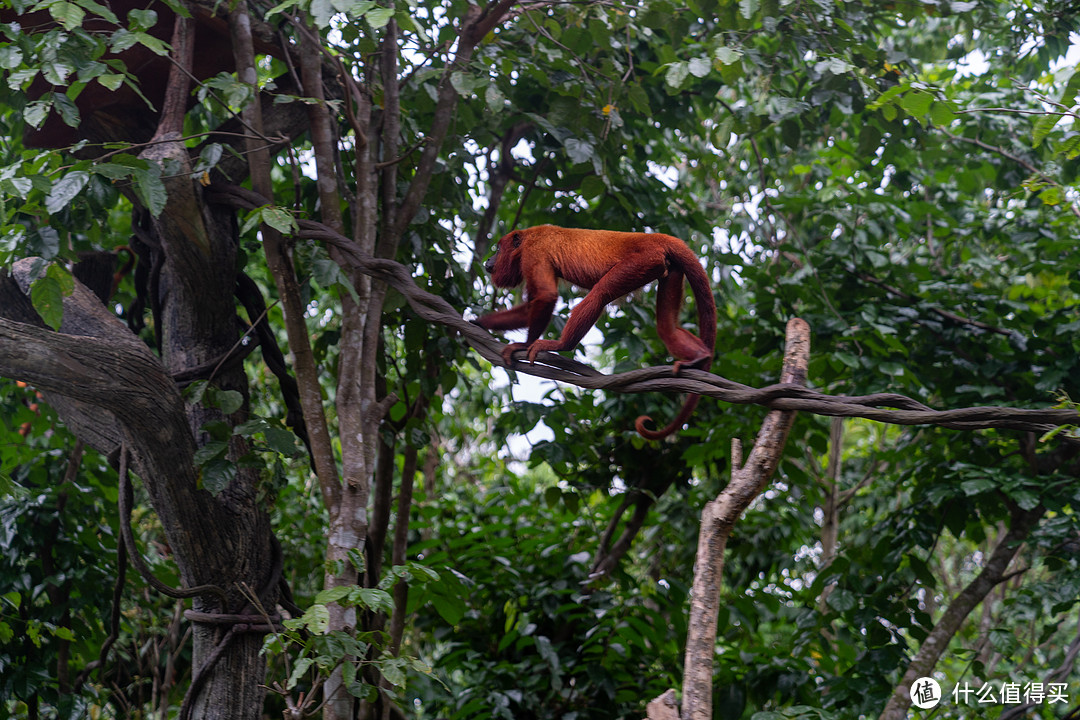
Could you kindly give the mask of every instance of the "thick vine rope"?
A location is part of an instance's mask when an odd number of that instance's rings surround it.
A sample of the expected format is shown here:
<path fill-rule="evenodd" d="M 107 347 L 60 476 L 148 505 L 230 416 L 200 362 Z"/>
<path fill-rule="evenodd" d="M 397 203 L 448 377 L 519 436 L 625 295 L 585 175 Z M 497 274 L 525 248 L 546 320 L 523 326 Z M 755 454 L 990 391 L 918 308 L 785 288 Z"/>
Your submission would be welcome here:
<path fill-rule="evenodd" d="M 1032 409 L 986 406 L 941 410 L 935 410 L 918 401 L 899 394 L 884 393 L 862 396 L 834 396 L 796 385 L 778 384 L 760 388 L 748 387 L 702 370 L 685 370 L 675 377 L 670 366 L 650 367 L 623 373 L 606 375 L 589 366 L 550 352 L 541 352 L 534 365 L 517 359 L 507 367 L 516 371 L 589 389 L 626 393 L 659 392 L 691 392 L 735 404 L 757 404 L 773 409 L 796 410 L 831 416 L 863 418 L 886 423 L 904 425 L 935 425 L 962 430 L 997 428 L 1044 433 L 1059 427 L 1080 424 L 1080 413 L 1071 409 Z M 402 294 L 414 311 L 425 320 L 451 328 L 461 334 L 468 344 L 494 365 L 505 366 L 500 353 L 502 345 L 485 330 L 467 320 L 444 299 L 418 287 L 408 269 L 401 263 L 367 254 L 352 240 L 315 221 L 300 219 L 296 237 L 326 242 L 334 246 L 356 270 L 384 282 Z M 207 188 L 208 201 L 250 211 L 272 203 L 256 193 L 238 186 L 215 183 Z"/>

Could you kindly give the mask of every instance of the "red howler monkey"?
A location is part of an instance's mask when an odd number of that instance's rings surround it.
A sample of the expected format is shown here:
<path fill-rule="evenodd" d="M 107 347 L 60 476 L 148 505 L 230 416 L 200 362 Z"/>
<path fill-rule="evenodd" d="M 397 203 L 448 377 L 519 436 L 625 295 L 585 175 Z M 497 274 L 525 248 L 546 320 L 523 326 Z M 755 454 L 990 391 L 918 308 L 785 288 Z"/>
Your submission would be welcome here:
<path fill-rule="evenodd" d="M 707 275 L 686 243 L 670 235 L 562 228 L 546 225 L 511 232 L 500 239 L 495 254 L 484 264 L 495 286 L 509 288 L 525 283 L 526 302 L 512 308 L 480 316 L 476 323 L 488 330 L 529 328 L 526 343 L 509 343 L 501 353 L 508 365 L 515 350 L 527 350 L 530 363 L 541 350 L 558 351 L 572 350 L 595 323 L 606 305 L 657 279 L 657 332 L 675 361 L 673 369 L 676 375 L 683 366 L 710 369 L 716 334 L 716 310 Z M 550 320 L 558 297 L 557 282 L 560 278 L 590 291 L 572 311 L 559 340 L 540 339 Z M 643 414 L 635 422 L 635 429 L 646 439 L 659 439 L 674 433 L 688 420 L 700 397 L 691 393 L 673 422 L 660 430 L 648 430 L 644 424 L 652 420 Z M 696 301 L 701 339 L 678 326 L 682 303 L 684 275 L 688 281 Z"/>

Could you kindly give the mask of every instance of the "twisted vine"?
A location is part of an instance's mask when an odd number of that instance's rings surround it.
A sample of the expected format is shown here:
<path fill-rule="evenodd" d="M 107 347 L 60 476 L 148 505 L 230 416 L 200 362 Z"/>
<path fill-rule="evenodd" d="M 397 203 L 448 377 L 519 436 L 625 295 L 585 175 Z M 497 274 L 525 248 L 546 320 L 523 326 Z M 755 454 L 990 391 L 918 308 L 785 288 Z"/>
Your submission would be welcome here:
<path fill-rule="evenodd" d="M 938 411 L 912 398 L 892 392 L 858 396 L 833 396 L 794 384 L 777 384 L 755 389 L 709 372 L 688 369 L 673 377 L 671 366 L 660 366 L 607 375 L 587 365 L 548 351 L 540 353 L 535 364 L 518 360 L 505 364 L 500 353 L 503 346 L 490 333 L 462 317 L 461 313 L 442 298 L 418 287 L 405 265 L 363 252 L 355 242 L 321 223 L 298 218 L 296 237 L 326 242 L 336 248 L 350 267 L 385 283 L 403 295 L 415 313 L 427 321 L 437 323 L 458 332 L 470 346 L 492 364 L 542 378 L 573 384 L 583 388 L 621 393 L 684 392 L 700 394 L 734 404 L 756 404 L 772 409 L 804 411 L 827 416 L 856 417 L 897 425 L 937 425 L 961 431 L 994 428 L 1045 433 L 1061 427 L 1080 424 L 1080 414 L 1076 410 L 1055 408 L 1035 409 L 983 406 Z M 206 189 L 208 201 L 247 211 L 270 204 L 269 200 L 254 192 L 234 185 L 215 183 Z"/>

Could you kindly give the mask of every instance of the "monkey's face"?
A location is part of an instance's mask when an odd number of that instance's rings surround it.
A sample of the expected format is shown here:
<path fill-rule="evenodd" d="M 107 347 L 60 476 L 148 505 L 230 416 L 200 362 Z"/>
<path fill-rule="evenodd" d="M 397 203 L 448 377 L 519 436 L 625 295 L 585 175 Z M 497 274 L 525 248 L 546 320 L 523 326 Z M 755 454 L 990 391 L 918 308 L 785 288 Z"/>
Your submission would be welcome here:
<path fill-rule="evenodd" d="M 523 278 L 521 266 L 520 251 L 523 238 L 521 232 L 516 231 L 506 235 L 499 240 L 495 253 L 484 263 L 485 270 L 491 274 L 493 284 L 499 287 L 514 287 L 523 283 Z"/>

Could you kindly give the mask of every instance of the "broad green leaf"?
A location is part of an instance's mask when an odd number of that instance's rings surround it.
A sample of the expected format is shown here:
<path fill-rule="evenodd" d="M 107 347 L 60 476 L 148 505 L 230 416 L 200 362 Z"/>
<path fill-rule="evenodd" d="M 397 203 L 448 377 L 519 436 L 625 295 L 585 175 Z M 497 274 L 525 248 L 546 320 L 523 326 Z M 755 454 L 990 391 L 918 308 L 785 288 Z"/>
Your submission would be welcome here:
<path fill-rule="evenodd" d="M 390 594 L 383 590 L 372 588 L 354 587 L 350 596 L 350 600 L 362 606 L 371 610 L 381 611 L 389 614 L 393 612 L 393 600 Z"/>
<path fill-rule="evenodd" d="M 1062 116 L 1058 114 L 1048 114 L 1039 118 L 1034 124 L 1032 134 L 1032 147 L 1039 147 L 1045 138 L 1061 120 Z"/>
<path fill-rule="evenodd" d="M 504 110 L 505 104 L 505 96 L 495 83 L 490 83 L 485 91 L 485 101 L 490 111 L 497 112 Z"/>
<path fill-rule="evenodd" d="M 115 24 L 120 24 L 119 18 L 115 15 L 111 9 L 93 0 L 75 0 L 78 5 L 87 11 L 108 21 Z"/>
<path fill-rule="evenodd" d="M 297 449 L 296 444 L 297 437 L 292 431 L 277 427 L 270 427 L 264 432 L 264 436 L 269 447 L 276 452 L 282 455 L 291 456 L 295 454 Z"/>
<path fill-rule="evenodd" d="M 931 94 L 920 91 L 911 91 L 903 96 L 900 100 L 900 105 L 911 115 L 918 118 L 924 116 L 929 110 L 934 98 Z"/>
<path fill-rule="evenodd" d="M 669 65 L 665 74 L 665 80 L 668 86 L 674 89 L 680 89 L 689 75 L 689 68 L 687 63 L 683 62 L 676 62 Z"/>
<path fill-rule="evenodd" d="M 282 208 L 275 206 L 269 206 L 264 208 L 261 214 L 262 221 L 284 235 L 288 235 L 296 232 L 297 228 L 296 222 L 292 214 L 288 211 Z"/>
<path fill-rule="evenodd" d="M 70 127 L 78 127 L 80 120 L 80 115 L 77 106 L 66 94 L 60 93 L 53 94 L 54 103 L 54 107 L 59 113 L 64 123 Z"/>
<path fill-rule="evenodd" d="M 1077 93 L 1080 92 L 1080 70 L 1074 70 L 1066 84 L 1065 89 L 1062 95 L 1061 102 L 1063 106 L 1071 107 L 1075 104 Z"/>
<path fill-rule="evenodd" d="M 710 59 L 706 57 L 692 58 L 687 65 L 689 73 L 699 78 L 707 76 L 712 71 L 712 63 Z"/>
<path fill-rule="evenodd" d="M 18 46 L 12 44 L 0 47 L 0 68 L 10 70 L 19 66 L 22 62 L 23 58 L 23 54 L 21 50 Z"/>
<path fill-rule="evenodd" d="M 585 163 L 590 161 L 594 155 L 594 148 L 592 144 L 584 140 L 576 138 L 568 138 L 564 144 L 568 155 L 572 163 Z"/>
<path fill-rule="evenodd" d="M 43 124 L 51 109 L 51 94 L 50 99 L 34 101 L 27 105 L 23 113 L 23 119 L 29 127 L 38 128 Z"/>
<path fill-rule="evenodd" d="M 894 100 L 898 96 L 906 90 L 906 87 L 902 85 L 894 85 L 886 90 L 872 102 L 867 105 L 868 109 L 875 110 L 881 108 Z"/>
<path fill-rule="evenodd" d="M 100 75 L 96 78 L 97 82 L 109 90 L 114 91 L 120 88 L 123 84 L 125 79 L 123 75 L 112 73 L 105 73 L 107 74 Z"/>
<path fill-rule="evenodd" d="M 228 415 L 237 412 L 243 405 L 244 397 L 240 392 L 233 390 L 219 390 L 215 395 L 215 404 L 222 412 Z"/>
<path fill-rule="evenodd" d="M 403 688 L 406 682 L 405 667 L 405 660 L 402 658 L 392 658 L 379 662 L 379 669 L 383 677 L 392 685 L 398 688 Z"/>
<path fill-rule="evenodd" d="M 952 123 L 958 117 L 951 106 L 947 103 L 935 101 L 932 106 L 930 112 L 931 121 L 936 125 L 941 126 L 946 126 Z"/>
<path fill-rule="evenodd" d="M 73 171 L 66 174 L 54 183 L 50 192 L 46 199 L 46 210 L 50 213 L 57 213 L 68 205 L 82 190 L 86 185 L 89 179 L 89 173 L 82 171 Z"/>
<path fill-rule="evenodd" d="M 473 79 L 467 74 L 460 71 L 451 73 L 450 81 L 452 86 L 459 96 L 466 98 L 471 96 L 473 91 Z"/>
<path fill-rule="evenodd" d="M 146 31 L 153 27 L 157 22 L 158 16 L 155 10 L 149 9 L 132 9 L 128 14 L 130 29 L 140 31 Z"/>
<path fill-rule="evenodd" d="M 312 0 L 310 10 L 313 20 L 318 28 L 325 28 L 329 26 L 332 18 L 335 13 L 335 9 L 332 0 Z"/>
<path fill-rule="evenodd" d="M 386 25 L 393 16 L 394 12 L 393 8 L 387 7 L 378 7 L 365 13 L 364 16 L 373 29 L 380 29 Z"/>
<path fill-rule="evenodd" d="M 53 634 L 56 638 L 73 642 L 76 639 L 71 629 L 67 627 L 58 627 L 53 630 Z"/>
<path fill-rule="evenodd" d="M 223 457 L 228 449 L 228 443 L 221 441 L 211 441 L 196 450 L 194 457 L 194 461 L 196 465 L 202 465 L 213 459 Z"/>
<path fill-rule="evenodd" d="M 53 18 L 62 25 L 65 29 L 70 31 L 80 27 L 85 16 L 85 11 L 74 3 L 61 1 L 48 4 L 49 11 Z"/>
<path fill-rule="evenodd" d="M 714 50 L 713 57 L 719 62 L 725 64 L 733 64 L 741 58 L 743 53 L 740 51 L 727 46 L 720 46 Z"/>
<path fill-rule="evenodd" d="M 300 4 L 301 0 L 285 0 L 266 12 L 266 19 L 269 20 L 272 16 L 280 14 L 287 10 L 290 10 Z"/>
<path fill-rule="evenodd" d="M 321 591 L 315 597 L 314 602 L 318 604 L 324 604 L 335 603 L 349 596 L 352 589 L 350 586 L 335 586 L 337 587 L 328 588 Z"/>
<path fill-rule="evenodd" d="M 303 657 L 296 660 L 292 672 L 287 681 L 286 689 L 292 691 L 314 663 L 314 659 L 309 657 Z"/>
<path fill-rule="evenodd" d="M 155 164 L 151 163 L 145 169 L 135 170 L 134 175 L 136 193 L 150 211 L 154 217 L 158 217 L 164 209 L 167 198 L 167 192 L 161 178 L 161 168 Z"/>
<path fill-rule="evenodd" d="M 326 606 L 322 604 L 313 604 L 307 609 L 302 617 L 303 625 L 316 634 L 325 634 L 329 628 L 329 612 Z"/>
<path fill-rule="evenodd" d="M 161 56 L 166 56 L 169 52 L 169 48 L 167 44 L 155 37 L 146 33 L 140 32 L 133 32 L 134 40 L 138 43 L 143 45 L 149 49 L 154 53 Z"/>
<path fill-rule="evenodd" d="M 32 283 L 30 297 L 32 305 L 47 325 L 55 330 L 59 330 L 63 317 L 63 299 L 72 294 L 74 287 L 74 280 L 71 275 L 58 264 L 54 263 L 49 265 L 44 274 Z"/>

